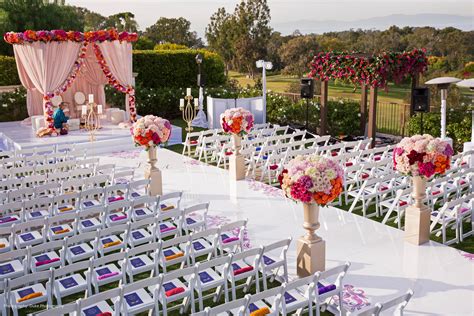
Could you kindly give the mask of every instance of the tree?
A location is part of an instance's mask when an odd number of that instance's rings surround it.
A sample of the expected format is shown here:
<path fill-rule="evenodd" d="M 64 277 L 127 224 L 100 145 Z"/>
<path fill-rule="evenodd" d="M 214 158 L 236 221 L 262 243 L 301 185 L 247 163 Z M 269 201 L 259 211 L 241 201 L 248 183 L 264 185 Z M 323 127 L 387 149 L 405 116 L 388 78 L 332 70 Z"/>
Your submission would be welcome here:
<path fill-rule="evenodd" d="M 84 26 L 84 21 L 82 17 L 74 7 L 66 5 L 60 5 L 53 3 L 46 3 L 41 0 L 5 0 L 0 2 L 0 30 L 2 34 L 9 31 L 22 32 L 29 29 L 36 30 L 50 30 L 54 29 L 75 30 L 83 30 Z M 1 40 L 0 49 L 0 54 L 12 55 L 12 47 Z"/>
<path fill-rule="evenodd" d="M 82 7 L 74 7 L 75 9 L 82 18 L 84 22 L 84 31 L 93 31 L 103 29 L 105 28 L 105 23 L 107 19 L 106 17 L 101 15 L 101 14 L 94 12 Z"/>
<path fill-rule="evenodd" d="M 238 70 L 248 72 L 253 78 L 255 67 L 255 61 L 266 57 L 266 49 L 272 30 L 270 26 L 270 10 L 266 0 L 242 0 L 237 6 L 234 13 L 236 24 L 235 33 L 236 31 L 234 64 Z"/>
<path fill-rule="evenodd" d="M 155 24 L 147 28 L 145 32 L 145 35 L 156 44 L 163 43 L 173 43 L 187 46 L 188 47 L 202 47 L 203 45 L 201 39 L 198 37 L 196 32 L 190 30 L 191 23 L 186 19 L 182 17 L 178 18 L 172 18 L 161 17 Z"/>
<path fill-rule="evenodd" d="M 105 27 L 108 28 L 114 28 L 118 30 L 118 31 L 137 32 L 138 26 L 137 22 L 135 21 L 135 17 L 133 13 L 127 12 L 123 12 L 121 13 L 115 14 L 108 17 L 105 22 Z"/>
<path fill-rule="evenodd" d="M 209 25 L 206 28 L 206 33 L 205 35 L 210 49 L 218 53 L 223 59 L 226 66 L 226 76 L 231 64 L 235 54 L 234 44 L 233 41 L 234 37 L 234 33 L 233 29 L 235 25 L 234 17 L 226 12 L 225 8 L 220 8 L 211 16 Z"/>
<path fill-rule="evenodd" d="M 138 40 L 133 44 L 133 48 L 136 50 L 153 50 L 155 45 L 150 39 L 145 36 L 139 36 Z"/>
<path fill-rule="evenodd" d="M 286 43 L 281 46 L 279 50 L 279 55 L 284 65 L 286 65 L 283 70 L 284 74 L 296 75 L 300 77 L 309 71 L 309 65 L 314 55 L 319 51 L 319 47 L 316 35 L 309 35 L 307 36 L 299 36 L 294 38 L 290 40 Z"/>
<path fill-rule="evenodd" d="M 253 76 L 255 69 L 255 61 L 265 57 L 267 52 L 266 48 L 271 35 L 270 20 L 270 11 L 266 0 L 241 0 L 234 10 L 233 14 L 228 14 L 224 8 L 220 8 L 211 17 L 210 23 L 206 29 L 206 36 L 210 48 L 222 55 L 228 68 L 230 63 L 234 69 L 246 72 Z"/>

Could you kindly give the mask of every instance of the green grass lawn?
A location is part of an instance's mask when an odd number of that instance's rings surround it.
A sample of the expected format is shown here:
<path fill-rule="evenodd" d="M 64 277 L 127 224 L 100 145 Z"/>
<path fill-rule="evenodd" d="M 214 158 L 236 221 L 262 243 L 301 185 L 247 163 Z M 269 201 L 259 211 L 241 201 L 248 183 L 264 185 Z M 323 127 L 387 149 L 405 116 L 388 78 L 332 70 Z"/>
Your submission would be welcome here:
<path fill-rule="evenodd" d="M 388 102 L 404 103 L 404 101 L 410 93 L 410 85 L 395 85 L 390 83 L 387 91 L 379 90 L 378 95 L 378 101 Z M 296 77 L 283 75 L 277 74 L 279 75 L 267 75 L 267 89 L 277 92 L 287 92 L 292 83 L 299 83 L 300 79 Z M 331 81 L 329 85 L 329 97 L 344 98 L 360 100 L 360 88 L 357 88 L 354 92 L 354 86 L 340 83 L 335 83 Z M 253 86 L 255 82 L 252 78 L 248 78 L 245 74 L 231 71 L 229 74 L 230 79 L 236 79 L 243 88 L 249 85 Z"/>

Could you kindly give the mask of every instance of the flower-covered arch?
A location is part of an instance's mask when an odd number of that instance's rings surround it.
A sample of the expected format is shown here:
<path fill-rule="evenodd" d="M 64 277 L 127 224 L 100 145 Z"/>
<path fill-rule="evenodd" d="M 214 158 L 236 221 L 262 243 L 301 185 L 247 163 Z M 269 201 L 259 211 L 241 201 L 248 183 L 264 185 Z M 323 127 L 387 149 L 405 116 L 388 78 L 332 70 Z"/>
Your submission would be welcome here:
<path fill-rule="evenodd" d="M 376 120 L 377 88 L 387 89 L 388 82 L 392 81 L 398 83 L 408 78 L 412 78 L 412 89 L 416 86 L 419 75 L 424 73 L 428 67 L 428 61 L 425 49 L 413 49 L 412 51 L 398 52 L 385 52 L 374 55 L 357 53 L 339 52 L 322 52 L 315 56 L 310 65 L 309 77 L 317 79 L 321 81 L 321 121 L 320 128 L 323 135 L 327 129 L 327 113 L 328 81 L 338 79 L 346 80 L 356 85 L 362 86 L 361 111 L 361 130 L 365 131 L 366 118 L 365 114 L 367 105 L 367 87 L 370 87 L 370 102 L 368 126 L 368 136 L 375 140 L 376 130 Z"/>
<path fill-rule="evenodd" d="M 81 80 L 87 80 L 102 87 L 103 95 L 103 83 L 108 83 L 118 90 L 127 94 L 127 107 L 131 122 L 136 122 L 135 97 L 135 91 L 133 86 L 132 63 L 132 48 L 131 43 L 138 39 L 137 33 L 119 32 L 113 29 L 81 33 L 83 32 L 58 30 L 46 31 L 34 31 L 30 30 L 18 33 L 12 32 L 4 34 L 4 40 L 13 45 L 18 70 L 21 82 L 30 95 L 34 91 L 41 94 L 43 99 L 43 112 L 45 117 L 46 127 L 38 133 L 45 134 L 54 133 L 52 116 L 53 110 L 52 98 L 56 95 L 62 95 L 77 81 L 79 73 L 85 71 L 90 71 L 94 72 L 94 68 L 98 68 L 103 75 L 94 74 L 86 79 L 81 77 Z M 27 102 L 32 101 L 29 96 Z"/>

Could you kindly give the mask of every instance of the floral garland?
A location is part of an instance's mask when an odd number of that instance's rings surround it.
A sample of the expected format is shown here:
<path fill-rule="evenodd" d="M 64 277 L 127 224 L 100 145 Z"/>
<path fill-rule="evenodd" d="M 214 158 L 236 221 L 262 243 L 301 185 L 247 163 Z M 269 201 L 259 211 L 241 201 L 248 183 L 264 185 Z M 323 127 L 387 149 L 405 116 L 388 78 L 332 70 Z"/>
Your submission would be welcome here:
<path fill-rule="evenodd" d="M 117 90 L 121 92 L 128 94 L 129 102 L 130 117 L 130 121 L 133 123 L 137 121 L 136 117 L 137 115 L 135 105 L 135 89 L 130 85 L 126 86 L 121 84 L 115 77 L 110 70 L 100 49 L 98 45 L 94 43 L 94 51 L 97 58 L 99 64 L 107 79 L 109 84 L 113 86 Z"/>
<path fill-rule="evenodd" d="M 386 52 L 369 57 L 354 53 L 336 52 L 320 53 L 313 59 L 309 76 L 315 78 L 326 81 L 336 79 L 345 79 L 350 81 L 355 84 L 363 84 L 374 87 L 387 88 L 388 81 L 392 80 L 397 83 L 401 82 L 404 78 L 426 72 L 428 65 L 428 61 L 425 50 L 414 49 L 408 52 Z"/>
<path fill-rule="evenodd" d="M 78 59 L 75 61 L 71 71 L 67 78 L 61 86 L 54 91 L 49 91 L 44 94 L 43 99 L 44 114 L 46 123 L 46 128 L 38 130 L 37 135 L 43 135 L 50 134 L 54 133 L 53 107 L 52 98 L 56 95 L 60 95 L 69 89 L 75 80 L 81 68 L 83 67 L 85 58 L 86 56 L 88 43 L 85 41 L 80 49 Z"/>
<path fill-rule="evenodd" d="M 52 31 L 42 30 L 38 31 L 28 30 L 24 32 L 8 32 L 4 34 L 4 40 L 10 44 L 18 44 L 38 42 L 63 42 L 67 41 L 80 42 L 96 42 L 113 41 L 117 40 L 121 41 L 134 42 L 138 40 L 138 36 L 137 33 L 122 32 L 117 32 L 117 30 L 112 28 L 113 29 L 86 32 L 57 30 L 50 30 Z"/>

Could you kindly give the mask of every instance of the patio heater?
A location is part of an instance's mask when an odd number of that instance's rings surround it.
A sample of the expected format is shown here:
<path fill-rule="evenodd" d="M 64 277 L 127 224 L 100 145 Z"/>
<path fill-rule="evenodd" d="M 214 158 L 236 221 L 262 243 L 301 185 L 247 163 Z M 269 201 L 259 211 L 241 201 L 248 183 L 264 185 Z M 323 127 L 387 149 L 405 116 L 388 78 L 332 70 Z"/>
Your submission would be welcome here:
<path fill-rule="evenodd" d="M 266 70 L 270 70 L 274 67 L 273 66 L 272 62 L 270 62 L 262 60 L 258 60 L 257 62 L 256 60 L 256 67 L 258 68 L 262 68 L 262 88 L 263 108 L 264 113 L 263 118 L 263 123 L 266 123 Z"/>
<path fill-rule="evenodd" d="M 199 88 L 199 95 L 198 100 L 199 106 L 199 110 L 196 116 L 193 120 L 191 124 L 192 126 L 204 128 L 208 128 L 208 124 L 206 116 L 203 110 L 204 93 L 205 77 L 202 71 L 203 55 L 201 54 L 197 54 L 195 58 L 198 67 L 197 84 Z"/>
<path fill-rule="evenodd" d="M 471 130 L 471 141 L 469 142 L 464 143 L 464 147 L 463 150 L 465 153 L 472 150 L 474 151 L 474 95 L 470 95 L 472 99 L 470 108 L 471 108 L 472 121 Z M 470 78 L 472 79 L 468 79 L 458 82 L 456 86 L 468 88 L 474 93 L 474 78 Z M 470 163 L 469 164 L 471 168 L 474 168 L 474 158 L 472 154 L 469 158 Z"/>
<path fill-rule="evenodd" d="M 441 91 L 441 139 L 449 142 L 452 146 L 453 144 L 452 139 L 446 137 L 446 116 L 447 98 L 447 94 L 448 88 L 450 84 L 458 82 L 462 80 L 457 78 L 451 77 L 438 77 L 425 82 L 426 85 L 436 85 Z"/>

